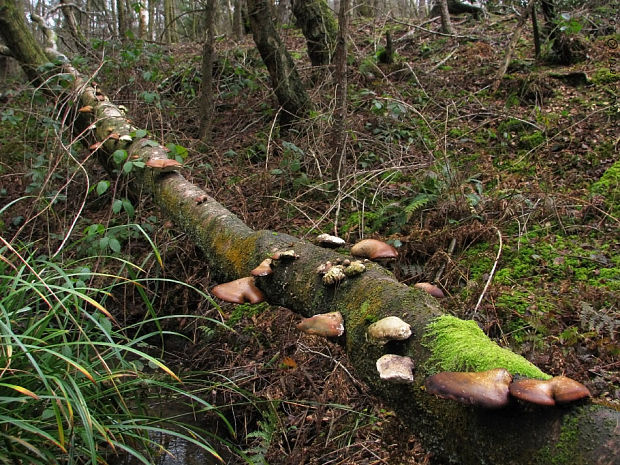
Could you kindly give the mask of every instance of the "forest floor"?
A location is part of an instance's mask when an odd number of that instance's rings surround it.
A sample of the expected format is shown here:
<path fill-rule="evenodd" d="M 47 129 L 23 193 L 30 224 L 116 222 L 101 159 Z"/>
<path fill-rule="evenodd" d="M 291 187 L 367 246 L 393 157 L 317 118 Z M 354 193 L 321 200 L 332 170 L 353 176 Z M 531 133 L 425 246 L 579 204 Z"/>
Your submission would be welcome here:
<path fill-rule="evenodd" d="M 250 37 L 239 43 L 218 39 L 214 76 L 216 95 L 210 142 L 198 141 L 198 89 L 201 49 L 197 44 L 171 47 L 131 45 L 108 55 L 96 78 L 112 101 L 126 106 L 137 127 L 145 128 L 186 158 L 183 174 L 256 229 L 273 229 L 309 239 L 322 232 L 339 234 L 351 244 L 363 237 L 383 238 L 396 246 L 401 256 L 391 269 L 403 283 L 434 282 L 446 292 L 441 304 L 447 313 L 476 320 L 490 337 L 522 354 L 550 374 L 568 376 L 583 382 L 599 401 L 619 403 L 620 185 L 617 64 L 620 52 L 611 46 L 618 36 L 591 35 L 585 60 L 567 68 L 534 60 L 533 42 L 526 31 L 497 92 L 490 90 L 517 18 L 509 13 L 491 16 L 480 22 L 466 16 L 454 18 L 458 37 L 438 35 L 439 22 L 389 19 L 353 22 L 349 52 L 346 164 L 337 175 L 329 170 L 334 154 L 334 86 L 327 70 L 312 70 L 305 54 L 305 40 L 293 27 L 280 31 L 306 82 L 315 107 L 309 118 L 283 135 L 274 123 L 277 114 L 266 71 Z M 217 306 L 173 282 L 159 284 L 157 307 L 164 312 L 191 310 L 226 322 L 235 332 L 228 332 L 183 319 L 171 320 L 169 329 L 184 331 L 194 343 L 169 341 L 170 365 L 179 371 L 205 370 L 236 382 L 253 400 L 237 391 L 213 391 L 213 402 L 222 405 L 237 429 L 242 446 L 271 464 L 437 464 L 400 422 L 356 378 L 340 346 L 296 331 L 297 316 L 285 309 L 265 305 Z M 205 289 L 215 284 L 199 251 L 152 207 L 141 201 L 135 220 L 149 226 L 166 268 L 155 273 Z M 20 197 L 36 180 L 36 155 L 15 166 L 2 165 L 2 202 Z M 90 224 L 115 224 L 110 196 L 87 199 L 79 230 Z M 15 206 L 3 212 L 2 234 L 10 237 L 29 223 L 30 237 L 37 237 L 32 209 Z M 141 317 L 144 308 L 129 295 L 119 296 L 119 314 L 126 323 Z M 377 62 L 389 29 L 397 52 L 393 65 Z M 131 237 L 119 237 L 127 254 L 147 256 L 148 246 Z M 10 121 L 11 100 L 19 101 L 19 90 L 3 104 L 3 134 Z M 47 228 L 64 227 L 67 218 L 46 219 Z M 20 147 L 6 136 L 2 151 Z M 93 163 L 92 170 L 102 179 L 107 175 Z M 80 207 L 68 194 L 68 208 Z M 45 240 L 58 242 L 59 230 Z"/>

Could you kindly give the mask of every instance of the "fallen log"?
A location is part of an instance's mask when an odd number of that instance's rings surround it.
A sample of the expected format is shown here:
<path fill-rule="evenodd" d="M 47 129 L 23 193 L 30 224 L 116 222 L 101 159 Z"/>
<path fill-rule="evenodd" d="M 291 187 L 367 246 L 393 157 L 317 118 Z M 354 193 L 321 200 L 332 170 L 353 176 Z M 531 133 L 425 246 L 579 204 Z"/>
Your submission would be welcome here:
<path fill-rule="evenodd" d="M 436 301 L 424 291 L 401 284 L 383 267 L 369 262 L 365 272 L 334 285 L 325 285 L 317 269 L 328 261 L 335 263 L 351 258 L 346 254 L 318 247 L 306 241 L 273 231 L 254 231 L 205 192 L 176 172 L 167 172 L 146 165 L 138 171 L 132 185 L 135 189 L 151 195 L 154 201 L 190 238 L 203 252 L 213 272 L 222 280 L 249 276 L 252 269 L 276 251 L 293 249 L 299 258 L 288 261 L 275 261 L 272 274 L 255 279 L 271 304 L 284 306 L 305 316 L 338 310 L 344 317 L 345 332 L 341 339 L 359 378 L 372 387 L 376 394 L 397 412 L 436 456 L 451 463 L 476 464 L 615 464 L 620 453 L 618 431 L 620 412 L 615 407 L 594 402 L 548 408 L 530 406 L 514 401 L 504 409 L 484 409 L 435 398 L 424 390 L 424 381 L 430 374 L 446 370 L 468 370 L 479 371 L 505 367 L 511 374 L 535 378 L 550 377 L 528 361 L 490 341 L 474 323 L 444 315 Z M 72 76 L 72 89 L 80 106 L 93 109 L 76 114 L 76 126 L 86 129 L 86 134 L 96 142 L 95 149 L 104 166 L 112 167 L 111 153 L 119 149 L 127 150 L 130 159 L 145 161 L 168 158 L 162 145 L 139 135 L 121 110 L 109 101 L 71 66 L 64 64 L 61 71 Z M 415 363 L 412 384 L 396 384 L 380 379 L 375 363 L 384 353 L 410 357 Z M 378 344 L 368 341 L 366 331 L 371 324 L 387 316 L 398 316 L 411 326 L 412 336 L 405 340 Z M 1 35 L 9 34 L 17 28 L 21 34 L 30 32 L 25 24 L 8 26 L 5 5 L 11 0 L 0 0 Z M 23 62 L 29 57 L 42 56 L 13 50 L 14 54 L 31 73 L 42 62 Z M 20 40 L 7 41 L 13 47 L 20 47 Z"/>

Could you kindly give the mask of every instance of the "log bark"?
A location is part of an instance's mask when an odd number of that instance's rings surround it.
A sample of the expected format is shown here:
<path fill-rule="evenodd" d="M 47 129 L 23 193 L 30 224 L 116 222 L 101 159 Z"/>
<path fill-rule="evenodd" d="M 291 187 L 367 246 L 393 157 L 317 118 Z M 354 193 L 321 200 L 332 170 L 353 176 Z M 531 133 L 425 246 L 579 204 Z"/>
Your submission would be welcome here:
<path fill-rule="evenodd" d="M 386 403 L 393 407 L 437 456 L 452 463 L 513 465 L 536 464 L 614 464 L 620 454 L 618 436 L 619 410 L 610 406 L 587 403 L 559 408 L 525 408 L 518 404 L 500 410 L 485 410 L 434 398 L 423 390 L 423 381 L 428 374 L 448 367 L 449 360 L 437 353 L 433 325 L 448 318 L 453 324 L 446 337 L 472 323 L 444 316 L 434 299 L 422 291 L 399 283 L 390 272 L 376 264 L 370 263 L 365 273 L 342 282 L 337 286 L 326 286 L 315 270 L 319 264 L 349 257 L 336 251 L 320 248 L 306 241 L 272 231 L 254 231 L 214 199 L 177 173 L 161 174 L 147 168 L 135 178 L 134 187 L 148 193 L 172 220 L 202 249 L 211 268 L 222 280 L 247 276 L 256 265 L 275 250 L 294 249 L 300 258 L 289 262 L 277 262 L 273 274 L 257 281 L 270 303 L 285 306 L 305 316 L 339 310 L 345 318 L 345 333 L 342 340 L 359 377 L 369 384 Z M 78 126 L 97 125 L 91 136 L 102 143 L 97 153 L 104 164 L 111 165 L 110 154 L 122 147 L 142 159 L 167 158 L 164 148 L 144 138 L 136 138 L 131 141 L 109 139 L 110 129 L 122 136 L 129 136 L 135 129 L 115 105 L 97 97 L 96 91 L 68 64 L 62 71 L 74 74 L 74 90 L 79 95 L 80 105 L 93 105 L 94 115 L 82 114 Z M 416 363 L 413 385 L 395 385 L 380 380 L 374 362 L 386 352 L 410 356 Z M 391 342 L 384 346 L 370 344 L 366 339 L 366 330 L 370 323 L 390 315 L 399 316 L 412 326 L 413 335 L 407 341 Z M 461 364 L 475 366 L 479 369 L 510 365 L 510 372 L 546 376 L 523 359 L 503 349 L 489 349 L 492 353 L 472 355 Z M 451 351 L 459 354 L 470 347 L 451 347 Z M 32 70 L 40 63 L 24 63 Z M 0 21 L 4 21 L 4 10 L 0 9 Z M 15 56 L 26 56 L 14 49 Z"/>

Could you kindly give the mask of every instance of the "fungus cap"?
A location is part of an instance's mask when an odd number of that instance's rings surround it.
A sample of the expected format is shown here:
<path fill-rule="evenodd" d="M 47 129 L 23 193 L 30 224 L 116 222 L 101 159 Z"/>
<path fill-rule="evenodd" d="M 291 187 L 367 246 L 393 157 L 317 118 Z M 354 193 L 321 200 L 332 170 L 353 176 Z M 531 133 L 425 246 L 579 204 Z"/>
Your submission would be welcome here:
<path fill-rule="evenodd" d="M 564 403 L 576 401 L 586 397 L 590 397 L 590 392 L 586 386 L 579 382 L 570 378 L 563 376 L 556 376 L 549 381 L 553 384 L 554 399 L 559 403 Z"/>
<path fill-rule="evenodd" d="M 211 289 L 211 293 L 218 298 L 227 302 L 241 304 L 247 302 L 254 304 L 265 301 L 265 297 L 261 290 L 255 285 L 254 277 L 246 277 L 240 279 L 225 283 L 220 284 Z"/>
<path fill-rule="evenodd" d="M 355 256 L 366 258 L 371 260 L 394 259 L 398 257 L 398 253 L 394 247 L 384 242 L 374 239 L 364 239 L 354 245 L 351 249 L 351 254 Z"/>
<path fill-rule="evenodd" d="M 407 340 L 412 334 L 410 325 L 398 317 L 394 316 L 389 316 L 370 325 L 367 330 L 367 336 L 369 340 L 380 344 L 384 344 L 391 340 Z"/>
<path fill-rule="evenodd" d="M 273 262 L 272 258 L 267 258 L 261 262 L 257 267 L 252 270 L 251 271 L 251 275 L 256 276 L 265 276 L 269 275 L 273 273 L 273 270 L 271 266 Z"/>
<path fill-rule="evenodd" d="M 304 318 L 296 327 L 300 330 L 308 334 L 321 336 L 324 337 L 336 337 L 341 336 L 344 332 L 343 318 L 340 312 L 332 312 L 328 313 L 315 315 L 309 318 Z"/>
<path fill-rule="evenodd" d="M 421 289 L 425 291 L 432 296 L 438 298 L 443 298 L 446 296 L 445 295 L 441 289 L 437 286 L 431 283 L 427 282 L 421 282 L 419 283 L 414 284 L 415 289 L 416 288 Z"/>
<path fill-rule="evenodd" d="M 176 160 L 164 158 L 153 158 L 148 160 L 145 164 L 148 167 L 163 173 L 166 172 L 175 171 L 179 169 L 183 164 Z"/>
<path fill-rule="evenodd" d="M 324 247 L 333 248 L 340 247 L 346 244 L 345 240 L 333 235 L 325 234 L 320 234 L 316 238 L 320 246 Z"/>
<path fill-rule="evenodd" d="M 381 379 L 397 383 L 413 383 L 413 373 L 414 363 L 411 358 L 392 354 L 386 354 L 379 358 L 376 363 L 376 367 Z"/>
<path fill-rule="evenodd" d="M 512 377 L 508 371 L 502 368 L 498 368 L 481 372 L 442 372 L 429 377 L 425 380 L 425 385 L 428 392 L 441 398 L 454 400 L 462 403 L 489 408 L 498 408 L 507 405 L 509 400 L 509 387 Z"/>
<path fill-rule="evenodd" d="M 509 387 L 510 394 L 516 398 L 533 404 L 550 406 L 555 405 L 555 400 L 553 394 L 553 385 L 548 380 L 531 379 L 527 378 L 513 381 Z"/>

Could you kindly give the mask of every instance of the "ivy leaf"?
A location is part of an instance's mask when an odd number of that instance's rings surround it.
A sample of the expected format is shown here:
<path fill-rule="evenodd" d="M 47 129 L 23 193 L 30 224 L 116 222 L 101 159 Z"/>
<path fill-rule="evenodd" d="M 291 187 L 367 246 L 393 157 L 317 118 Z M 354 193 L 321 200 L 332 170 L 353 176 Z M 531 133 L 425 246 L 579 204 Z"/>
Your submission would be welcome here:
<path fill-rule="evenodd" d="M 96 189 L 97 194 L 101 196 L 101 195 L 107 191 L 110 185 L 110 182 L 106 180 L 102 180 L 97 184 Z"/>
<path fill-rule="evenodd" d="M 121 199 L 117 199 L 113 202 L 112 209 L 115 214 L 118 214 L 121 210 L 123 207 L 123 201 L 119 200 Z"/>
<path fill-rule="evenodd" d="M 121 248 L 120 242 L 115 238 L 110 238 L 109 243 L 108 245 L 113 252 L 118 253 L 120 252 Z"/>
<path fill-rule="evenodd" d="M 122 149 L 118 149 L 120 150 L 117 150 L 112 154 L 113 160 L 115 164 L 120 165 L 127 157 L 127 151 Z"/>

